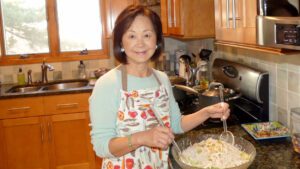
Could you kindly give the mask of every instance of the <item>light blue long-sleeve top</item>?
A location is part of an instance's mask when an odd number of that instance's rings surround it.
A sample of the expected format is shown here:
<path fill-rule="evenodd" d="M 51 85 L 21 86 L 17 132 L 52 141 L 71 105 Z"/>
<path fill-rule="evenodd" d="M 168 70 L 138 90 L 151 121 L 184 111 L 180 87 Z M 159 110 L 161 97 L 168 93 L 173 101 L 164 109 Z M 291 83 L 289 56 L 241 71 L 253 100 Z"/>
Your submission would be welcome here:
<path fill-rule="evenodd" d="M 91 124 L 91 141 L 93 145 L 94 150 L 98 156 L 103 157 L 114 157 L 109 150 L 109 141 L 113 138 L 117 137 L 116 127 L 117 115 L 118 110 L 120 105 L 121 95 L 120 91 L 122 88 L 121 72 L 118 68 L 114 68 L 102 76 L 98 79 L 93 90 L 92 94 L 89 99 L 89 105 Z M 181 116 L 178 104 L 175 100 L 170 82 L 167 75 L 160 71 L 153 69 L 157 76 L 161 82 L 166 88 L 169 96 L 170 106 L 170 113 L 171 127 L 174 133 L 183 133 L 181 126 Z M 142 78 L 130 75 L 127 76 L 127 91 L 139 90 L 140 89 L 154 88 L 159 86 L 159 85 L 153 74 L 151 76 Z"/>

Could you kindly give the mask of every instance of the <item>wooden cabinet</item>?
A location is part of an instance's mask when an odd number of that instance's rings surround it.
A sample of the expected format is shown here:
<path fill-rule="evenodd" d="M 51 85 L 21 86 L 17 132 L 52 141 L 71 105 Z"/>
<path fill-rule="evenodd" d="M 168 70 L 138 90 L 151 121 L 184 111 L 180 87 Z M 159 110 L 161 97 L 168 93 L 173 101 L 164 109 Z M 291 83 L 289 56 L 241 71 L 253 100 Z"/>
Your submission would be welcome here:
<path fill-rule="evenodd" d="M 126 7 L 130 5 L 135 4 L 135 0 L 104 0 L 105 5 L 105 9 L 106 17 L 105 15 L 106 21 L 106 34 L 108 39 L 112 34 L 112 33 L 114 26 L 116 20 L 118 16 Z"/>
<path fill-rule="evenodd" d="M 58 115 L 54 115 L 47 117 L 48 132 L 48 136 L 52 158 L 53 169 L 95 169 L 95 161 L 90 141 L 89 130 L 89 119 L 86 111 L 81 113 L 64 114 Z"/>
<path fill-rule="evenodd" d="M 43 98 L 41 97 L 32 97 L 28 98 L 20 98 L 14 99 L 0 100 L 0 119 L 12 118 L 25 117 L 34 116 L 38 116 L 43 114 Z"/>
<path fill-rule="evenodd" d="M 167 13 L 167 19 L 168 35 L 172 36 L 184 38 L 210 38 L 215 36 L 215 32 L 214 21 L 214 6 L 214 0 L 163 0 L 161 2 L 162 14 L 165 10 Z M 162 21 L 166 22 L 165 21 L 164 15 L 162 15 Z"/>
<path fill-rule="evenodd" d="M 122 1 L 114 0 L 105 0 L 106 12 L 106 30 L 108 37 L 110 37 L 113 29 L 115 20 L 122 10 L 126 8 L 128 5 L 137 4 L 145 5 L 157 13 L 161 18 L 163 31 L 164 35 L 169 36 L 181 38 L 210 38 L 215 36 L 214 17 L 214 0 L 161 0 L 155 4 L 147 5 L 146 1 L 140 0 L 126 0 Z"/>
<path fill-rule="evenodd" d="M 256 19 L 257 11 L 256 13 L 257 5 L 257 1 L 253 0 L 215 0 L 215 16 L 216 36 L 216 40 L 220 41 L 224 41 L 240 43 L 247 44 L 256 44 Z"/>
<path fill-rule="evenodd" d="M 78 94 L 61 95 L 51 96 L 46 96 L 41 99 L 43 104 L 35 105 L 42 108 L 42 114 L 38 114 L 34 117 L 27 117 L 6 119 L 0 120 L 0 139 L 3 140 L 0 144 L 0 157 L 3 157 L 0 163 L 0 169 L 84 169 L 95 169 L 95 155 L 92 149 L 89 132 L 90 132 L 89 123 L 88 103 L 89 93 L 82 93 Z M 18 103 L 19 99 L 14 99 L 10 100 L 0 100 L 0 105 L 7 105 L 4 103 L 14 100 Z M 35 99 L 34 97 L 30 99 Z"/>
<path fill-rule="evenodd" d="M 49 169 L 48 157 L 48 153 L 47 138 L 45 131 L 45 126 L 42 118 L 38 117 L 32 117 L 28 118 L 9 119 L 0 121 L 0 125 L 1 131 L 0 135 L 1 141 L 2 156 L 0 164 L 3 161 L 3 169 Z"/>

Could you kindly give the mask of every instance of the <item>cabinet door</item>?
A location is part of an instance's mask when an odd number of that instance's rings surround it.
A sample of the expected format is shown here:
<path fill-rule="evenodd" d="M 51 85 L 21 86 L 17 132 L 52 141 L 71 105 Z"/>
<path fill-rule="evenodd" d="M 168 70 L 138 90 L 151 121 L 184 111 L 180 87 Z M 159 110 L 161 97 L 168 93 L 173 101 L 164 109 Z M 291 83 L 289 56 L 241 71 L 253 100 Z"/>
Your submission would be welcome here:
<path fill-rule="evenodd" d="M 241 43 L 250 44 L 256 44 L 256 9 L 257 11 L 256 5 L 257 1 L 251 0 L 215 0 L 215 17 L 216 35 L 216 39 L 221 41 L 225 41 Z M 235 17 L 233 17 L 234 15 L 235 13 Z M 235 6 L 234 3 L 232 3 L 235 2 Z"/>
<path fill-rule="evenodd" d="M 214 15 L 214 0 L 200 0 L 202 1 L 196 0 L 167 0 L 168 20 L 169 32 L 172 37 L 172 35 L 184 38 L 210 38 L 215 36 Z"/>
<path fill-rule="evenodd" d="M 89 119 L 86 111 L 85 113 L 80 113 L 57 115 L 49 116 L 47 124 L 49 131 L 49 138 L 51 141 L 51 155 L 53 160 L 52 164 L 54 165 L 53 168 L 58 169 L 95 169 L 95 158 L 90 141 L 90 137 L 89 132 L 90 132 L 89 125 Z"/>
<path fill-rule="evenodd" d="M 104 3 L 105 1 L 106 19 L 106 32 L 108 37 L 109 37 L 113 34 L 112 33 L 114 26 L 116 20 L 118 16 L 126 7 L 135 3 L 135 1 L 133 0 L 105 0 Z"/>
<path fill-rule="evenodd" d="M 33 117 L 31 118 L 24 118 L 4 120 L 0 121 L 1 129 L 0 136 L 3 149 L 3 156 L 1 160 L 4 164 L 5 169 L 49 169 L 48 156 L 48 151 L 47 136 L 46 136 L 44 123 L 43 123 L 41 118 L 37 117 Z"/>

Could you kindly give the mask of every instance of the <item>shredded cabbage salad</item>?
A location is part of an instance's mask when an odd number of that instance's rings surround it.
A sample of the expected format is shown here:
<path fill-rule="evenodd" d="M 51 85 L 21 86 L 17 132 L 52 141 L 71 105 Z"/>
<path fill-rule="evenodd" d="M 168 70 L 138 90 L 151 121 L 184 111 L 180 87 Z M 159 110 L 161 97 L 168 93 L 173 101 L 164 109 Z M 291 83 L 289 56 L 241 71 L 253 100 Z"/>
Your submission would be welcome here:
<path fill-rule="evenodd" d="M 182 152 L 180 156 L 180 160 L 188 165 L 195 167 L 204 168 L 226 168 L 235 167 L 245 163 L 249 161 L 251 156 L 247 153 L 240 150 L 236 147 L 224 141 L 219 140 L 211 138 L 208 138 L 208 139 L 192 145 L 187 148 L 183 151 Z"/>

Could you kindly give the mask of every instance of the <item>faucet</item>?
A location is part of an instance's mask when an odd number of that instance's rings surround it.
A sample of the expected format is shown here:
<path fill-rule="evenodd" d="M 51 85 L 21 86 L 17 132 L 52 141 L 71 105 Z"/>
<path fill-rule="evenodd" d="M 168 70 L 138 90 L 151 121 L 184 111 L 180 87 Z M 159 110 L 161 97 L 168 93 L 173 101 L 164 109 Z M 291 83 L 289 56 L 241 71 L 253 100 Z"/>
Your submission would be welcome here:
<path fill-rule="evenodd" d="M 32 71 L 30 68 L 27 73 L 27 84 L 30 85 L 32 84 L 32 73 L 31 75 Z"/>
<path fill-rule="evenodd" d="M 54 69 L 54 67 L 52 65 L 44 63 L 46 62 L 44 60 L 42 66 L 41 64 L 42 76 L 42 83 L 48 83 L 47 73 L 47 69 L 49 69 L 49 71 L 53 71 Z"/>

